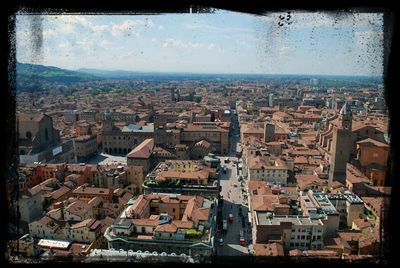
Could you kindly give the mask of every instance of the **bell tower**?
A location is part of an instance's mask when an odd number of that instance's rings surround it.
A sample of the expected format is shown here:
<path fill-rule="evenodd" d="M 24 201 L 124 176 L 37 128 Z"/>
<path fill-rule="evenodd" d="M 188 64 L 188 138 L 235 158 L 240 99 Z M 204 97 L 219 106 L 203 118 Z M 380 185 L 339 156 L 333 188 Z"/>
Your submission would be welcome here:
<path fill-rule="evenodd" d="M 341 109 L 339 114 L 339 118 L 340 124 L 343 129 L 350 130 L 351 132 L 352 128 L 352 113 L 351 109 L 347 103 L 348 102 L 346 102 Z"/>

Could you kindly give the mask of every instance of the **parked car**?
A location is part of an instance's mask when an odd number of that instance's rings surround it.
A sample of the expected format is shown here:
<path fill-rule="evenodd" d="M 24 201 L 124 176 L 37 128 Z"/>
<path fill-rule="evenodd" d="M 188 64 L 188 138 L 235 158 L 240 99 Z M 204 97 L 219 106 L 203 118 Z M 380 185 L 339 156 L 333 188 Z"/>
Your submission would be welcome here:
<path fill-rule="evenodd" d="M 223 220 L 223 230 L 226 231 L 228 226 L 227 224 L 227 220 Z"/>
<path fill-rule="evenodd" d="M 240 230 L 239 235 L 239 241 L 241 245 L 245 245 L 245 241 L 244 234 L 243 230 Z"/>

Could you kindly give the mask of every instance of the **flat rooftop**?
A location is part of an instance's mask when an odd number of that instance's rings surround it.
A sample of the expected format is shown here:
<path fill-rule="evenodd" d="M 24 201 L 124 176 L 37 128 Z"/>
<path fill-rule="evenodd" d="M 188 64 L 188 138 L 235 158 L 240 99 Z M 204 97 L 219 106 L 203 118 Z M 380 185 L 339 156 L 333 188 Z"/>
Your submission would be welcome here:
<path fill-rule="evenodd" d="M 53 240 L 47 239 L 40 239 L 40 241 L 38 243 L 39 246 L 52 248 L 55 249 L 67 249 L 71 243 L 70 241 Z"/>
<path fill-rule="evenodd" d="M 308 216 L 287 215 L 283 215 L 270 217 L 272 213 L 266 212 L 256 212 L 257 217 L 259 226 L 260 225 L 279 225 L 283 222 L 289 222 L 293 224 L 294 225 L 323 225 L 321 221 L 312 219 Z"/>

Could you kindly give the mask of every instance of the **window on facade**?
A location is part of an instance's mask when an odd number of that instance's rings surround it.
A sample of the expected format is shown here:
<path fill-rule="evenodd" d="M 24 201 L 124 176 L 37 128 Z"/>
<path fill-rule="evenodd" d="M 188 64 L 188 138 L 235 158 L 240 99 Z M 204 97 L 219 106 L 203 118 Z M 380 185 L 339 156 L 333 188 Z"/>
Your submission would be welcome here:
<path fill-rule="evenodd" d="M 45 128 L 45 139 L 47 142 L 49 138 L 48 134 L 48 130 L 49 129 Z"/>

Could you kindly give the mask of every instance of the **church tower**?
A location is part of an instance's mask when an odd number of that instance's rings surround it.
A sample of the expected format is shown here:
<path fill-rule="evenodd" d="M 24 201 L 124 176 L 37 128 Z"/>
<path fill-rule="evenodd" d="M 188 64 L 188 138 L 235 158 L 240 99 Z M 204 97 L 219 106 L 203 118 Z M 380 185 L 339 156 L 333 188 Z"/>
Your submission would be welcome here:
<path fill-rule="evenodd" d="M 352 114 L 351 109 L 347 103 L 348 102 L 346 102 L 341 109 L 339 115 L 339 121 L 342 128 L 351 131 L 352 127 Z"/>
<path fill-rule="evenodd" d="M 345 185 L 346 181 L 346 168 L 347 164 L 351 159 L 351 151 L 353 147 L 352 132 L 352 113 L 350 108 L 346 102 L 340 111 L 339 116 L 339 126 L 334 129 L 332 140 L 329 174 L 328 180 L 330 184 L 334 181 L 338 181 Z"/>

